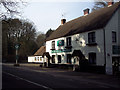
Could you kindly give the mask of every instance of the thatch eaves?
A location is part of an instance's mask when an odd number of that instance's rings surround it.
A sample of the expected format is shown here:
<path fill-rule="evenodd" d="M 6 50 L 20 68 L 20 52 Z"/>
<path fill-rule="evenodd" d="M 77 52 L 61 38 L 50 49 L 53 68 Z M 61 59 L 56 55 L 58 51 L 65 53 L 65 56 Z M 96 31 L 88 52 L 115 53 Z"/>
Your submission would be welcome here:
<path fill-rule="evenodd" d="M 34 55 L 35 56 L 43 56 L 43 55 L 46 51 L 46 47 L 45 46 L 41 46 Z"/>

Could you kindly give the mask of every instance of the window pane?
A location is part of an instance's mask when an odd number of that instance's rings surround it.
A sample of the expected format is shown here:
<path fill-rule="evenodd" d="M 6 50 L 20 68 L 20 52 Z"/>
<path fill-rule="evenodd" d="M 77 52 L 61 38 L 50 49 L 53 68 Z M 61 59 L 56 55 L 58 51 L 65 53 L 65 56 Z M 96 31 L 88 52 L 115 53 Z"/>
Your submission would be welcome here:
<path fill-rule="evenodd" d="M 67 37 L 69 38 L 66 38 L 66 44 L 67 46 L 71 46 L 71 37 Z"/>
<path fill-rule="evenodd" d="M 95 32 L 90 32 L 92 33 L 88 33 L 88 43 L 95 43 Z"/>
<path fill-rule="evenodd" d="M 112 32 L 112 42 L 116 42 L 116 32 Z"/>
<path fill-rule="evenodd" d="M 55 41 L 52 41 L 52 49 L 55 49 Z"/>
<path fill-rule="evenodd" d="M 58 63 L 61 63 L 61 55 L 58 55 Z"/>
<path fill-rule="evenodd" d="M 96 64 L 96 53 L 89 53 L 89 63 L 92 64 Z"/>
<path fill-rule="evenodd" d="M 55 63 L 55 55 L 52 55 L 52 63 Z"/>
<path fill-rule="evenodd" d="M 71 37 L 69 37 L 69 47 L 71 44 Z"/>
<path fill-rule="evenodd" d="M 67 54 L 67 63 L 71 63 L 71 54 Z"/>

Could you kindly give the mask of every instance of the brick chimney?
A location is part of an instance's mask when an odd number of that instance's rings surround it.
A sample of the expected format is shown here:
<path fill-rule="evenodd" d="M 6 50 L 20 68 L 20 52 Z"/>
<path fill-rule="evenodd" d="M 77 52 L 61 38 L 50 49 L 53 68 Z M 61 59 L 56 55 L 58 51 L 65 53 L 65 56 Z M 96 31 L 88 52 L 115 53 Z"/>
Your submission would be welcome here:
<path fill-rule="evenodd" d="M 84 11 L 84 16 L 88 15 L 89 14 L 89 10 L 91 9 L 88 8 L 82 11 Z"/>
<path fill-rule="evenodd" d="M 66 24 L 66 19 L 61 19 L 61 24 L 62 26 L 65 22 Z"/>
<path fill-rule="evenodd" d="M 113 0 L 110 0 L 106 3 L 108 3 L 108 7 L 112 6 L 114 4 Z"/>

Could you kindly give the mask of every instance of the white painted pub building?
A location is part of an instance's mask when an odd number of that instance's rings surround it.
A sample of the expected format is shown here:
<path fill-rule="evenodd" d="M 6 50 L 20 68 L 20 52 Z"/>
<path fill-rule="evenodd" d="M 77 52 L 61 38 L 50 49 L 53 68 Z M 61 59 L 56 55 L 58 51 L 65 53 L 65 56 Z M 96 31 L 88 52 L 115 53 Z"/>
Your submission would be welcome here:
<path fill-rule="evenodd" d="M 61 21 L 61 25 L 46 39 L 46 52 L 50 52 L 49 53 L 51 57 L 50 63 L 59 64 L 74 64 L 79 65 L 83 57 L 88 60 L 88 61 L 91 65 L 100 66 L 105 66 L 106 75 L 107 74 L 113 74 L 114 69 L 112 68 L 114 67 L 118 67 L 118 71 L 120 71 L 120 2 L 115 3 L 111 2 L 108 2 L 108 6 L 92 12 L 93 13 L 89 13 L 89 9 L 84 10 L 84 15 L 68 22 L 66 22 L 66 19 L 62 19 Z"/>

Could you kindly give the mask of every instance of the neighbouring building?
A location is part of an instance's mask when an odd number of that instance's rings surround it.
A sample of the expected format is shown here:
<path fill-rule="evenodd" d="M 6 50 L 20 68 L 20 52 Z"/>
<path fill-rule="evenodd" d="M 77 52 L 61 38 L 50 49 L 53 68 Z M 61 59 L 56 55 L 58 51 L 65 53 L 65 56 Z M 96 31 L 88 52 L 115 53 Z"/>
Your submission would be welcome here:
<path fill-rule="evenodd" d="M 35 63 L 42 63 L 46 62 L 46 59 L 44 58 L 44 54 L 46 50 L 46 47 L 45 46 L 41 46 L 33 56 L 28 56 L 28 62 Z"/>
<path fill-rule="evenodd" d="M 106 74 L 113 74 L 114 71 L 120 71 L 120 2 L 114 3 L 113 5 L 113 2 L 109 2 L 107 7 L 102 8 L 91 13 L 89 13 L 89 9 L 84 10 L 84 15 L 68 22 L 66 22 L 66 19 L 62 19 L 61 21 L 61 25 L 46 39 L 46 52 L 50 52 L 49 53 L 51 57 L 50 63 L 59 64 L 63 64 L 80 65 L 83 60 L 87 60 L 91 66 L 101 66 L 105 67 Z"/>

